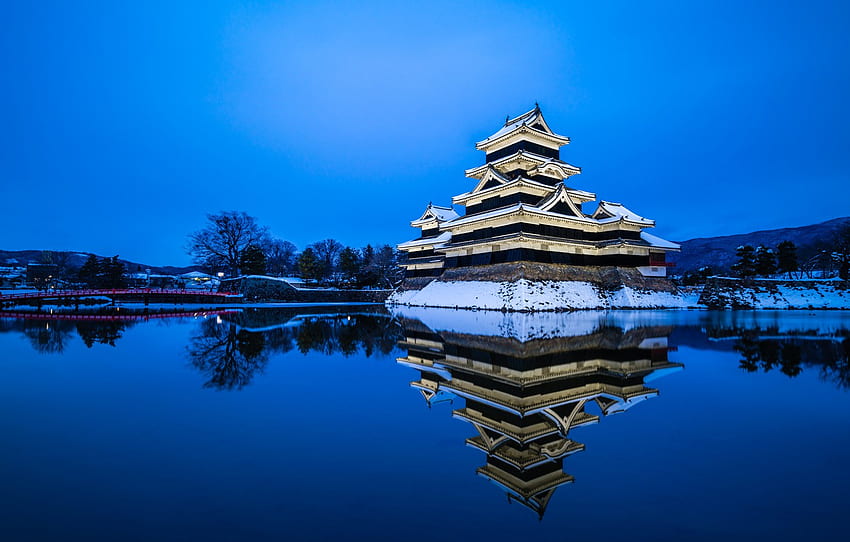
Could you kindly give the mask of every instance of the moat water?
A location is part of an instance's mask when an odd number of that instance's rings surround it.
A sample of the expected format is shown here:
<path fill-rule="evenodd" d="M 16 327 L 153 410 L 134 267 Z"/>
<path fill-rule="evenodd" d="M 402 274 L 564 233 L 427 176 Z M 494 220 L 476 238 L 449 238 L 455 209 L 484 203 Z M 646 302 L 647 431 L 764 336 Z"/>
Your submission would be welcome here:
<path fill-rule="evenodd" d="M 0 540 L 594 540 L 825 540 L 846 538 L 850 479 L 850 312 L 773 312 L 643 311 L 528 315 L 424 309 L 389 312 L 375 305 L 228 310 L 142 318 L 116 314 L 78 316 L 47 314 L 0 316 Z"/>

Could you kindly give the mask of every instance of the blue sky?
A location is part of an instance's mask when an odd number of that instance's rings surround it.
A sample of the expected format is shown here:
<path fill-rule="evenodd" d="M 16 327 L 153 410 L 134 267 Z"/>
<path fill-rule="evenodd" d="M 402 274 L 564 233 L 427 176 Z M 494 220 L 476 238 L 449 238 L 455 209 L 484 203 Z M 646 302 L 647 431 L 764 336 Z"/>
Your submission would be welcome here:
<path fill-rule="evenodd" d="M 539 102 L 552 128 L 573 139 L 561 156 L 584 170 L 569 183 L 658 220 L 655 233 L 674 240 L 812 223 L 849 214 L 850 110 L 850 10 L 847 2 L 416 2 L 148 2 L 24 3 L 4 8 L 0 36 L 4 128 L 0 143 L 0 249 L 46 248 L 91 251 L 159 265 L 190 263 L 184 249 L 187 234 L 203 225 L 206 212 L 244 210 L 299 247 L 330 236 L 352 245 L 401 242 L 416 235 L 409 225 L 429 201 L 445 204 L 474 185 L 462 172 L 484 161 L 473 144 L 499 128 L 506 115 L 518 115 Z"/>

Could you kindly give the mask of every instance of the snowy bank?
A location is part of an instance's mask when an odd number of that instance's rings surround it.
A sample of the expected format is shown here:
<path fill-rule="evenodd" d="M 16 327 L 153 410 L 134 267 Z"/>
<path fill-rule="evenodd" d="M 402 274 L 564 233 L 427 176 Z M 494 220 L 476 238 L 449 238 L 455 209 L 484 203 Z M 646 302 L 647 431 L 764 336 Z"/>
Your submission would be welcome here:
<path fill-rule="evenodd" d="M 724 277 L 712 277 L 708 281 L 698 302 L 710 308 L 755 309 L 850 309 L 850 282 L 839 280 L 780 280 L 764 279 L 746 280 Z"/>

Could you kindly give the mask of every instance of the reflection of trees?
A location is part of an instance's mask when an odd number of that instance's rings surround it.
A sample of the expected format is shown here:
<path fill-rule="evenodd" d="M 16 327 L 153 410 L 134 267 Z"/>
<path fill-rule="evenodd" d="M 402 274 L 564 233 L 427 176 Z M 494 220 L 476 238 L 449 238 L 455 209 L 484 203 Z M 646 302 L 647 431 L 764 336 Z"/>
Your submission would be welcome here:
<path fill-rule="evenodd" d="M 298 329 L 296 343 L 300 352 L 305 353 L 313 350 L 328 354 L 340 353 L 345 356 L 350 356 L 361 350 L 367 357 L 371 357 L 376 351 L 384 355 L 390 354 L 402 336 L 398 326 L 385 316 L 371 315 L 344 315 L 335 317 L 313 318 L 305 321 Z"/>
<path fill-rule="evenodd" d="M 824 380 L 833 382 L 840 388 L 850 388 L 850 337 L 846 337 L 842 340 L 828 339 L 815 339 L 783 338 L 760 339 L 755 332 L 743 332 L 732 348 L 741 354 L 740 367 L 749 372 L 778 370 L 789 377 L 794 377 L 800 374 L 805 366 L 816 366 L 820 368 L 821 376 Z"/>
<path fill-rule="evenodd" d="M 62 353 L 70 340 L 76 332 L 87 346 L 91 347 L 95 344 L 107 344 L 115 347 L 115 342 L 132 323 L 116 321 L 92 321 L 53 319 L 41 320 L 16 319 L 18 320 L 2 320 L 0 327 L 0 332 L 9 331 L 17 331 L 23 333 L 28 339 L 35 350 L 41 353 Z"/>
<path fill-rule="evenodd" d="M 260 331 L 253 331 L 242 327 L 236 322 L 218 319 L 207 319 L 201 322 L 200 333 L 192 338 L 188 350 L 192 365 L 208 375 L 208 380 L 205 386 L 220 389 L 240 389 L 249 384 L 255 374 L 263 371 L 272 353 L 285 353 L 297 348 L 302 354 L 314 351 L 329 355 L 340 353 L 346 357 L 362 351 L 367 357 L 380 353 L 386 355 L 391 353 L 402 336 L 400 327 L 385 314 L 339 314 L 335 315 L 288 316 L 281 322 L 274 323 L 264 320 L 265 327 Z M 246 314 L 233 315 L 236 321 L 244 321 Z M 263 315 L 250 314 L 254 320 Z"/>
<path fill-rule="evenodd" d="M 53 353 L 62 353 L 73 335 L 74 327 L 72 323 L 61 321 L 23 321 L 23 333 L 29 340 L 33 348 L 40 353 L 44 354 Z"/>
<path fill-rule="evenodd" d="M 122 337 L 124 330 L 128 328 L 130 324 L 120 321 L 80 321 L 76 323 L 76 330 L 83 342 L 90 348 L 95 344 L 102 344 L 109 345 L 114 347 L 116 341 Z"/>
<path fill-rule="evenodd" d="M 834 382 L 839 388 L 846 389 L 850 389 L 850 336 L 844 338 L 842 342 L 838 344 L 836 349 L 839 355 L 823 364 L 821 371 L 821 375 L 823 379 Z"/>
<path fill-rule="evenodd" d="M 262 333 L 239 330 L 236 325 L 228 323 L 219 324 L 216 319 L 206 319 L 201 324 L 201 334 L 192 338 L 188 349 L 191 363 L 208 377 L 205 387 L 227 390 L 240 389 L 249 384 L 256 373 L 263 371 L 268 360 L 268 354 L 265 350 L 265 340 Z"/>

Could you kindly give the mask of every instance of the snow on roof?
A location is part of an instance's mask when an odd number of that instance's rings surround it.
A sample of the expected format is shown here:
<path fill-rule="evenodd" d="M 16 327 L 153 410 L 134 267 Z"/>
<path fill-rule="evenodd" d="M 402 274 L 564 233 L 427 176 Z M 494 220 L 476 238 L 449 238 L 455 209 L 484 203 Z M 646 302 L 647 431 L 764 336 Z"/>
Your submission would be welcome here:
<path fill-rule="evenodd" d="M 479 190 L 478 187 L 483 186 L 485 177 L 482 177 L 482 181 L 473 190 L 453 197 L 453 202 L 459 203 L 468 199 L 474 196 L 480 196 L 508 188 L 516 187 L 518 185 L 534 186 L 540 188 L 548 190 L 555 190 L 552 186 L 540 182 L 521 175 L 515 178 L 497 186 L 485 188 Z M 577 191 L 584 195 L 594 196 L 586 192 Z M 590 198 L 595 200 L 595 197 Z"/>
<path fill-rule="evenodd" d="M 519 210 L 524 206 L 521 202 L 513 205 L 493 210 L 479 214 L 468 215 L 450 222 L 449 226 L 459 225 L 495 217 L 515 212 Z"/>
<path fill-rule="evenodd" d="M 525 211 L 548 216 L 561 219 L 567 219 L 589 223 L 594 223 L 599 221 L 586 216 L 571 216 L 545 210 L 539 207 L 521 203 L 518 203 L 510 206 L 496 209 L 487 212 L 465 216 L 450 222 L 446 226 L 451 226 L 460 225 L 514 213 L 520 211 Z"/>
<path fill-rule="evenodd" d="M 592 201 L 596 199 L 596 194 L 583 190 L 567 187 L 567 191 L 569 194 L 588 201 Z"/>
<path fill-rule="evenodd" d="M 643 231 L 640 232 L 641 239 L 647 242 L 654 247 L 672 249 L 679 249 L 680 245 L 666 240 L 659 237 Z"/>
<path fill-rule="evenodd" d="M 411 222 L 411 225 L 415 226 L 421 223 L 428 222 L 432 220 L 436 220 L 439 222 L 446 222 L 458 218 L 458 213 L 451 207 L 446 207 L 434 205 L 430 202 L 424 213 L 417 219 Z"/>
<path fill-rule="evenodd" d="M 482 143 L 494 140 L 506 134 L 523 125 L 530 126 L 540 119 L 541 113 L 539 107 L 535 106 L 533 109 L 519 116 L 512 119 L 507 119 L 503 127 L 495 133 L 482 141 Z"/>
<path fill-rule="evenodd" d="M 213 276 L 208 274 L 203 273 L 198 271 L 193 271 L 183 274 L 179 275 L 180 277 L 185 278 L 213 278 Z"/>
<path fill-rule="evenodd" d="M 437 219 L 439 221 L 447 221 L 452 220 L 458 217 L 458 213 L 454 211 L 453 207 L 443 207 L 431 205 L 431 211 Z"/>
<path fill-rule="evenodd" d="M 524 150 L 520 150 L 512 154 L 494 161 L 477 167 L 465 170 L 466 176 L 474 177 L 477 175 L 483 175 L 489 167 L 507 164 L 522 158 L 534 163 L 538 169 L 553 166 L 561 169 L 573 171 L 575 173 L 580 173 L 581 169 L 561 160 L 548 157 Z"/>
<path fill-rule="evenodd" d="M 551 130 L 546 122 L 538 105 L 536 103 L 533 109 L 513 118 L 508 118 L 502 128 L 487 138 L 477 143 L 476 147 L 480 149 L 488 144 L 497 140 L 519 128 L 526 126 L 536 131 L 544 133 L 555 138 L 563 140 L 564 144 L 569 142 L 568 138 L 556 134 Z"/>
<path fill-rule="evenodd" d="M 436 236 L 417 239 L 399 244 L 397 247 L 400 249 L 432 244 L 440 244 L 448 242 L 451 238 L 451 232 L 443 232 Z"/>
<path fill-rule="evenodd" d="M 643 217 L 633 212 L 621 204 L 612 202 L 600 201 L 599 205 L 596 211 L 594 212 L 593 217 L 603 221 L 607 218 L 616 219 L 623 219 L 639 223 L 650 225 L 654 225 L 654 221 Z M 600 218 L 597 216 L 601 212 L 609 216 Z"/>

